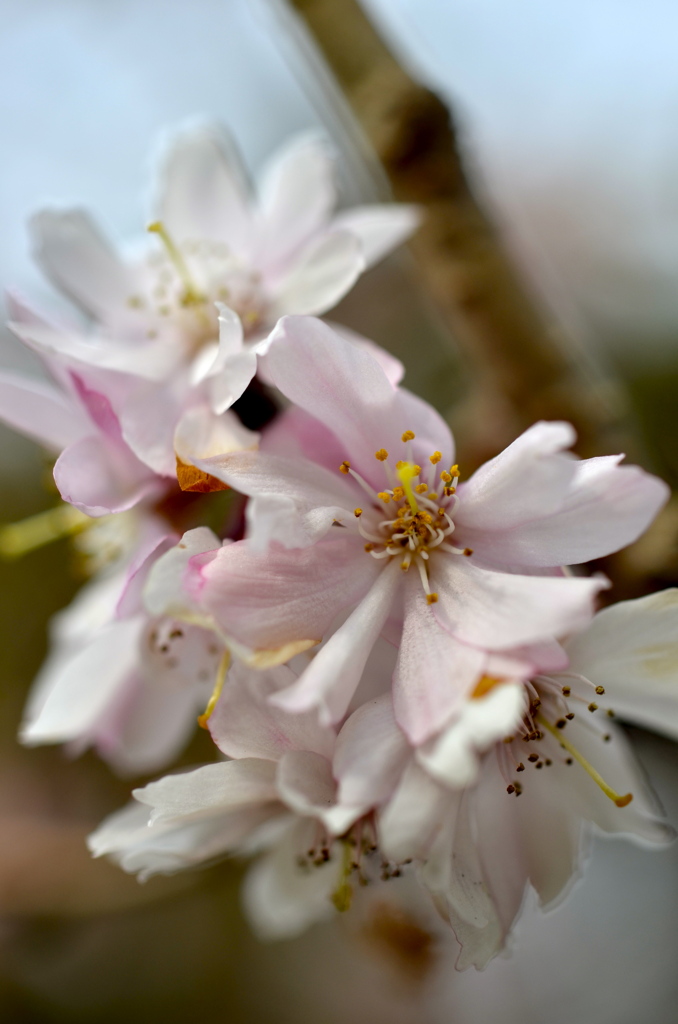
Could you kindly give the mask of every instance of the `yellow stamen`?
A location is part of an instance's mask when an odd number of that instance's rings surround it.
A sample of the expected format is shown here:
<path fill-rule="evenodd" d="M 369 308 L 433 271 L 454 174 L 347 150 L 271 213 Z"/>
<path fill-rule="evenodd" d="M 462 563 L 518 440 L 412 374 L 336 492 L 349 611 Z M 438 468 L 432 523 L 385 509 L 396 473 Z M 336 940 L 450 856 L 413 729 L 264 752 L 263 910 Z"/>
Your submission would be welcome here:
<path fill-rule="evenodd" d="M 459 466 L 456 464 L 450 468 L 450 472 L 452 475 L 452 477 L 458 477 L 460 473 Z"/>
<path fill-rule="evenodd" d="M 448 484 L 451 482 L 452 478 L 451 474 L 446 471 L 442 471 L 440 475 L 441 480 L 445 483 Z"/>
<path fill-rule="evenodd" d="M 396 468 L 397 474 L 402 483 L 403 489 L 413 513 L 418 513 L 418 505 L 412 487 L 411 481 L 419 475 L 420 467 L 414 465 L 408 462 L 398 464 Z"/>
<path fill-rule="evenodd" d="M 439 597 L 436 592 L 431 592 L 426 595 L 426 599 L 428 606 L 438 602 Z"/>
<path fill-rule="evenodd" d="M 63 503 L 53 508 L 29 517 L 19 522 L 7 524 L 0 528 L 0 557 L 7 559 L 18 558 L 29 552 L 58 539 L 79 533 L 93 523 L 93 519 L 67 503 Z"/>
<path fill-rule="evenodd" d="M 375 457 L 378 461 L 385 462 L 388 458 L 388 451 L 383 448 L 375 452 Z"/>
<path fill-rule="evenodd" d="M 392 492 L 394 501 L 398 501 L 403 500 L 405 496 L 405 493 L 402 487 L 396 486 Z"/>
<path fill-rule="evenodd" d="M 402 435 L 401 441 L 406 442 L 415 439 L 415 433 L 410 430 L 406 430 Z"/>
<path fill-rule="evenodd" d="M 633 799 L 633 794 L 620 795 L 605 782 L 600 775 L 589 763 L 572 743 L 547 720 L 542 715 L 538 715 L 536 720 L 556 738 L 560 745 L 572 755 L 584 769 L 603 792 L 616 806 L 622 808 L 627 806 Z"/>
<path fill-rule="evenodd" d="M 383 491 L 378 493 L 377 497 L 385 503 L 389 503 L 391 499 L 391 495 L 387 492 Z"/>
<path fill-rule="evenodd" d="M 353 890 L 348 880 L 352 869 L 353 859 L 353 850 L 351 845 L 348 840 L 343 840 L 341 878 L 338 887 L 331 896 L 332 902 L 339 912 L 345 912 L 349 910 L 352 902 Z"/>
<path fill-rule="evenodd" d="M 350 469 L 350 463 L 347 461 L 343 461 L 339 468 L 339 470 L 344 474 L 348 474 Z"/>
<path fill-rule="evenodd" d="M 219 665 L 214 689 L 209 699 L 204 713 L 198 717 L 197 721 L 199 726 L 204 729 L 208 729 L 208 722 L 215 708 L 222 691 L 230 663 L 230 654 L 228 650 L 225 650 Z"/>
<path fill-rule="evenodd" d="M 354 509 L 354 515 L 357 519 L 358 518 L 362 515 L 363 511 L 364 510 L 358 507 Z"/>
<path fill-rule="evenodd" d="M 424 483 L 419 483 L 414 489 L 417 493 L 421 494 L 425 494 L 428 489 L 428 485 Z"/>
<path fill-rule="evenodd" d="M 164 245 L 168 255 L 184 285 L 184 294 L 181 301 L 186 305 L 196 305 L 203 304 L 206 300 L 196 287 L 193 281 L 183 256 L 161 221 L 157 221 L 148 225 L 147 230 L 158 235 Z"/>
<path fill-rule="evenodd" d="M 428 458 L 433 465 L 437 465 L 441 461 L 442 457 L 442 453 L 440 451 L 436 451 Z"/>

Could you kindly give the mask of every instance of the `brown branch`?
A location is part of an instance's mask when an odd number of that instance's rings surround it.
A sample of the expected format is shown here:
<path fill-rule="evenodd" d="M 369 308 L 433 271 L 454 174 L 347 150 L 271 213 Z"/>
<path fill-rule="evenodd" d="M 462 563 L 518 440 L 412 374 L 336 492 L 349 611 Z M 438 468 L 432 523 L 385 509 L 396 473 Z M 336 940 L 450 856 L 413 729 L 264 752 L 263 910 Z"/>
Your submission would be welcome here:
<path fill-rule="evenodd" d="M 510 439 L 522 428 L 540 418 L 570 420 L 578 430 L 580 455 L 597 454 L 623 446 L 627 452 L 638 447 L 625 421 L 626 405 L 624 394 L 584 370 L 574 356 L 549 329 L 504 252 L 500 239 L 470 189 L 458 148 L 454 124 L 445 103 L 406 72 L 387 47 L 356 0 L 289 0 L 322 52 L 354 114 L 386 172 L 395 199 L 422 204 L 428 215 L 411 245 L 421 279 L 438 306 L 471 365 L 486 416 L 492 421 L 485 438 L 496 447 Z"/>

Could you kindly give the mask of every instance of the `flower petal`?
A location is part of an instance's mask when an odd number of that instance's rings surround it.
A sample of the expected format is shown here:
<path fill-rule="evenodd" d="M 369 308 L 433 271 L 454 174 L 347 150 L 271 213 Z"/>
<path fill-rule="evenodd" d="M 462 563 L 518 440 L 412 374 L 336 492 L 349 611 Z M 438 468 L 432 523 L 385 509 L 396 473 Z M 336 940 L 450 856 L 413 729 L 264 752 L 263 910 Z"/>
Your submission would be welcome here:
<path fill-rule="evenodd" d="M 621 716 L 678 739 L 678 590 L 670 589 L 635 600 L 617 603 L 597 613 L 587 630 L 570 638 L 564 645 L 570 660 L 571 671 L 582 674 L 595 685 L 603 685 L 606 691 L 606 701 Z"/>
<path fill-rule="evenodd" d="M 54 284 L 95 319 L 120 327 L 127 318 L 127 301 L 135 292 L 135 282 L 131 270 L 124 265 L 87 212 L 79 209 L 45 209 L 34 215 L 29 222 L 34 258 Z"/>
<path fill-rule="evenodd" d="M 23 743 L 30 745 L 61 742 L 79 738 L 91 731 L 126 681 L 138 661 L 138 645 L 144 623 L 143 617 L 111 623 L 98 629 L 93 640 L 74 653 L 44 668 L 49 676 L 37 680 L 35 685 L 41 693 L 42 698 L 39 706 L 31 706 L 31 717 L 25 720 L 21 728 L 20 737 Z"/>
<path fill-rule="evenodd" d="M 344 231 L 337 231 L 310 242 L 301 252 L 288 273 L 277 285 L 273 299 L 271 313 L 272 320 L 284 315 L 319 315 L 334 307 L 337 303 L 352 287 L 365 268 L 365 262 L 360 243 L 354 235 Z"/>
<path fill-rule="evenodd" d="M 586 626 L 592 614 L 594 597 L 609 584 L 602 578 L 525 576 L 490 571 L 473 564 L 471 560 L 460 555 L 437 557 L 432 567 L 431 586 L 439 595 L 438 603 L 433 606 L 435 616 L 442 626 L 463 642 L 492 650 L 499 650 L 531 643 L 572 632 Z"/>
<path fill-rule="evenodd" d="M 404 735 L 396 723 L 390 694 L 386 694 L 363 705 L 350 716 L 339 732 L 333 762 L 333 770 L 339 785 L 338 795 L 341 803 L 359 805 L 375 806 L 391 795 L 411 755 L 411 749 Z"/>
<path fill-rule="evenodd" d="M 133 791 L 133 796 L 141 803 L 151 808 L 148 824 L 189 821 L 255 805 L 275 802 L 278 798 L 275 782 L 276 767 L 273 762 L 254 758 L 245 758 L 231 761 L 207 765 L 194 770 L 168 776 Z"/>
<path fill-rule="evenodd" d="M 398 659 L 393 684 L 393 696 L 396 719 L 413 744 L 419 744 L 444 727 L 454 713 L 459 709 L 483 671 L 487 656 L 483 650 L 460 642 L 442 627 L 428 604 L 419 580 L 412 569 L 408 573 L 405 592 L 405 615 Z"/>
<path fill-rule="evenodd" d="M 415 857 L 426 857 L 450 805 L 455 799 L 453 794 L 435 781 L 415 762 L 411 761 L 404 773 L 394 795 L 382 811 L 378 820 L 379 846 L 386 857 L 397 863 Z"/>
<path fill-rule="evenodd" d="M 15 430 L 32 438 L 51 451 L 58 452 L 90 432 L 92 428 L 86 417 L 76 404 L 54 387 L 41 381 L 8 373 L 0 373 L 0 419 Z"/>
<path fill-rule="evenodd" d="M 296 712 L 317 706 L 323 725 L 339 721 L 345 714 L 361 678 L 369 655 L 388 617 L 400 579 L 400 569 L 396 562 L 380 570 L 374 583 L 346 621 L 334 632 L 293 685 L 271 697 L 275 705 Z"/>
<path fill-rule="evenodd" d="M 214 618 L 225 633 L 255 652 L 255 659 L 258 665 L 279 663 L 293 655 L 285 650 L 304 641 L 308 646 L 321 640 L 336 615 L 362 597 L 369 588 L 379 568 L 373 559 L 366 557 L 360 546 L 356 549 L 355 538 L 341 535 L 320 542 L 311 548 L 289 551 L 274 545 L 266 556 L 253 553 L 248 542 L 238 542 L 218 550 L 213 559 L 200 565 L 200 556 L 193 560 L 194 566 L 187 583 L 189 591 Z"/>
<path fill-rule="evenodd" d="M 350 231 L 360 239 L 368 268 L 371 267 L 408 238 L 420 224 L 422 217 L 422 210 L 413 204 L 386 204 L 358 206 L 341 212 L 333 221 L 331 227 Z"/>
<path fill-rule="evenodd" d="M 184 128 L 169 139 L 159 161 L 156 209 L 171 235 L 178 241 L 205 239 L 225 243 L 238 255 L 249 251 L 253 226 L 250 189 L 247 175 L 234 142 L 218 123 L 207 122 Z"/>
<path fill-rule="evenodd" d="M 146 608 L 154 615 L 167 615 L 179 618 L 190 617 L 199 610 L 182 587 L 183 579 L 190 561 L 196 555 L 220 548 L 220 542 L 216 535 L 208 527 L 198 527 L 185 533 L 178 544 L 162 555 L 151 568 L 144 588 L 143 597 Z"/>
<path fill-rule="evenodd" d="M 90 516 L 96 517 L 129 509 L 151 493 L 158 486 L 157 479 L 147 475 L 148 471 L 129 453 L 128 457 L 105 438 L 90 436 L 77 441 L 62 452 L 54 467 L 54 478 L 62 498 Z"/>

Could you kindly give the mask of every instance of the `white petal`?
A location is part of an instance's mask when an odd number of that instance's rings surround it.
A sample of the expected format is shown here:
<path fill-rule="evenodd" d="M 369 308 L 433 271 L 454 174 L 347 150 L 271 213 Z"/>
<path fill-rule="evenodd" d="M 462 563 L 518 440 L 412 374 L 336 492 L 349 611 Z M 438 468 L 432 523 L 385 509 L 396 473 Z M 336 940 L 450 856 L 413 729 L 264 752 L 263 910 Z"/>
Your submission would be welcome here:
<path fill-rule="evenodd" d="M 232 140 L 224 129 L 217 123 L 203 123 L 187 127 L 175 134 L 167 141 L 158 172 L 158 197 L 156 204 L 159 218 L 177 241 L 206 239 L 224 243 L 235 252 L 241 254 L 249 250 L 253 225 L 249 183 L 239 154 Z"/>
<path fill-rule="evenodd" d="M 284 753 L 279 763 L 276 778 L 281 799 L 292 810 L 301 815 L 321 817 L 323 812 L 334 806 L 336 792 L 336 784 L 333 778 L 331 765 L 327 758 L 312 751 L 298 750 L 291 750 Z"/>
<path fill-rule="evenodd" d="M 81 439 L 64 450 L 55 464 L 54 471 L 55 482 L 63 499 L 90 516 L 97 517 L 130 509 L 158 487 L 158 479 L 150 476 L 150 471 L 141 465 L 134 457 L 104 437 L 90 436 Z"/>
<path fill-rule="evenodd" d="M 352 714 L 342 727 L 338 735 L 333 763 L 333 770 L 339 784 L 339 798 L 342 803 L 375 806 L 391 795 L 411 754 L 410 747 L 404 735 L 396 723 L 390 694 L 386 694 L 365 704 Z"/>
<path fill-rule="evenodd" d="M 199 527 L 185 533 L 180 542 L 159 558 L 151 568 L 143 593 L 145 606 L 153 615 L 169 615 L 179 618 L 190 615 L 196 608 L 182 588 L 183 578 L 191 558 L 198 554 L 220 548 L 220 542 L 216 535 L 207 527 Z"/>
<path fill-rule="evenodd" d="M 259 435 L 245 428 L 236 415 L 229 410 L 217 416 L 207 405 L 197 405 L 185 412 L 176 426 L 173 442 L 175 456 L 186 465 L 194 465 L 200 468 L 204 468 L 203 460 L 220 457 L 230 453 L 256 449 Z"/>
<path fill-rule="evenodd" d="M 621 602 L 611 606 L 596 615 L 587 630 L 570 638 L 564 646 L 570 659 L 571 671 L 582 674 L 596 685 L 603 685 L 606 691 L 605 701 L 617 714 L 678 739 L 678 589 L 669 589 L 637 600 Z"/>
<path fill-rule="evenodd" d="M 365 261 L 359 241 L 350 233 L 337 231 L 314 240 L 305 247 L 295 260 L 291 270 L 277 285 L 273 299 L 271 319 L 286 315 L 319 315 L 334 307 L 337 303 L 352 287 L 365 268 Z"/>
<path fill-rule="evenodd" d="M 278 844 L 272 852 L 258 861 L 249 871 L 244 884 L 243 897 L 246 913 L 257 935 L 264 940 L 291 938 L 300 934 L 313 923 L 333 916 L 336 912 L 331 901 L 331 896 L 341 882 L 341 858 L 335 854 L 327 863 L 302 870 L 298 863 L 299 854 L 314 844 L 315 828 L 314 824 L 302 822 L 292 827 L 283 841 Z"/>
<path fill-rule="evenodd" d="M 353 207 L 340 213 L 332 222 L 332 228 L 348 230 L 360 239 L 368 268 L 376 263 L 407 239 L 418 227 L 422 218 L 421 209 L 415 205 L 399 204 L 383 204 L 379 205 Z"/>
<path fill-rule="evenodd" d="M 425 857 L 443 821 L 449 805 L 454 798 L 448 790 L 438 784 L 413 760 L 406 769 L 394 795 L 384 808 L 378 820 L 379 845 L 386 857 L 398 862 L 414 857 Z"/>
<path fill-rule="evenodd" d="M 193 820 L 202 817 L 210 817 L 225 812 L 276 801 L 275 766 L 273 762 L 251 757 L 217 764 L 211 764 L 191 771 L 165 777 L 133 792 L 134 797 L 141 803 L 151 808 L 149 823 Z"/>
<path fill-rule="evenodd" d="M 114 699 L 138 660 L 138 644 L 144 623 L 142 616 L 134 619 L 116 622 L 102 628 L 92 641 L 59 666 L 36 718 L 24 722 L 20 733 L 22 742 L 30 745 L 71 740 L 89 733 Z M 43 680 L 42 686 L 46 689 L 47 683 Z"/>
<path fill-rule="evenodd" d="M 131 271 L 122 262 L 87 212 L 79 209 L 63 210 L 45 209 L 34 215 L 29 222 L 34 257 L 54 284 L 97 320 L 117 324 L 126 319 L 127 301 L 135 292 L 135 283 Z"/>
<path fill-rule="evenodd" d="M 265 168 L 260 187 L 260 208 L 263 221 L 264 243 L 260 256 L 265 266 L 277 266 L 294 252 L 299 246 L 327 223 L 335 203 L 332 153 L 325 139 L 314 132 L 297 137 L 275 155 Z"/>

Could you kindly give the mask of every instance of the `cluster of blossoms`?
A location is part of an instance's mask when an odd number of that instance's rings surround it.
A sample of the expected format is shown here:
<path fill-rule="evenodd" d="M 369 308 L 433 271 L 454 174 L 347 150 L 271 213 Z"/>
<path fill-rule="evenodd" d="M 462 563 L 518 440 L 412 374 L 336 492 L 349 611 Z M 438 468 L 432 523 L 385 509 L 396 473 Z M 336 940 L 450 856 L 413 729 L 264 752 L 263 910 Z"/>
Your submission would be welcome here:
<path fill-rule="evenodd" d="M 229 146 L 214 130 L 203 127 L 178 137 L 164 157 L 153 247 L 123 263 L 80 211 L 42 213 L 33 222 L 38 257 L 50 276 L 82 307 L 90 322 L 69 328 L 45 323 L 14 300 L 14 329 L 44 360 L 53 384 L 0 377 L 0 416 L 59 453 L 53 472 L 79 543 L 92 560 L 93 578 L 55 624 L 53 649 L 30 698 L 21 735 L 26 743 L 65 742 L 77 749 L 93 744 L 119 771 L 155 772 L 170 764 L 199 719 L 216 744 L 216 762 L 149 783 L 90 837 L 91 849 L 144 878 L 237 855 L 257 858 L 245 882 L 245 906 L 262 936 L 285 936 L 381 891 L 424 892 L 462 945 L 458 966 L 483 966 L 503 947 L 530 885 L 547 906 L 563 895 L 578 867 L 585 825 L 662 844 L 671 834 L 613 712 L 678 737 L 678 594 L 673 590 L 595 610 L 607 579 L 566 569 L 615 552 L 641 535 L 668 497 L 664 483 L 613 456 L 580 461 L 571 454 L 575 431 L 566 423 L 538 423 L 466 480 L 459 471 L 450 429 L 436 411 L 401 386 L 402 366 L 374 344 L 315 319 L 346 293 L 361 272 L 415 229 L 417 211 L 400 206 L 364 207 L 333 216 L 334 196 L 328 152 L 317 140 L 305 138 L 278 157 L 255 194 Z M 246 428 L 232 409 L 258 372 L 283 410 L 257 434 Z M 223 512 L 224 491 L 248 499 Z"/>

